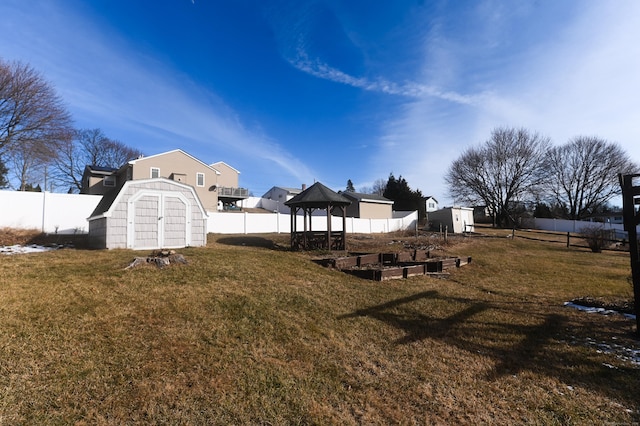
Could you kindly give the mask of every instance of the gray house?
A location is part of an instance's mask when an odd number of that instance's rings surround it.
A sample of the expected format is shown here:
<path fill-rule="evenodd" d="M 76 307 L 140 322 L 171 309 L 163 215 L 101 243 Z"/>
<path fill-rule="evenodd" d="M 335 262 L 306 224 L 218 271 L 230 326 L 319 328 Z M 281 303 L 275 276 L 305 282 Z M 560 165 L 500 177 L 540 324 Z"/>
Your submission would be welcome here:
<path fill-rule="evenodd" d="M 146 179 L 125 181 L 121 188 L 116 188 L 105 195 L 89 218 L 89 243 L 95 248 L 119 248 L 142 249 L 177 248 L 189 246 L 206 246 L 207 226 L 207 214 L 193 186 L 165 178 Z"/>
<path fill-rule="evenodd" d="M 290 200 L 295 196 L 299 194 L 306 189 L 306 185 L 302 185 L 302 188 L 295 188 L 274 186 L 264 194 L 263 194 L 261 198 L 277 201 L 283 203 Z"/>

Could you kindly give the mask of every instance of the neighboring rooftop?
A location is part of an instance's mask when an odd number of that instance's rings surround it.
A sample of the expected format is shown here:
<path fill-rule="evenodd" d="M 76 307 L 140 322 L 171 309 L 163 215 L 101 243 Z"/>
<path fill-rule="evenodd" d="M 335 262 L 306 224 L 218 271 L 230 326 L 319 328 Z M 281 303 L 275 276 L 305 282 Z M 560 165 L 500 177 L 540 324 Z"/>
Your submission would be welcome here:
<path fill-rule="evenodd" d="M 371 201 L 380 203 L 393 204 L 394 202 L 386 197 L 375 194 L 369 194 L 346 191 L 339 193 L 348 198 L 354 199 L 359 202 L 364 201 Z"/>
<path fill-rule="evenodd" d="M 290 200 L 285 202 L 284 204 L 290 207 L 297 206 L 324 208 L 329 204 L 336 206 L 337 205 L 350 205 L 351 201 L 342 195 L 332 190 L 319 182 L 317 182 L 294 197 Z"/>

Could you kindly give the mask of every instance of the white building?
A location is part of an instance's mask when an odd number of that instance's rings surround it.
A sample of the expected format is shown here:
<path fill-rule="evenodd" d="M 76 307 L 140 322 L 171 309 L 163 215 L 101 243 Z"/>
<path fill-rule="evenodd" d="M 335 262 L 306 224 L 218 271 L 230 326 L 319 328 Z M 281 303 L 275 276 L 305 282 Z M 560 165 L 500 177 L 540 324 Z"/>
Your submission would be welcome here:
<path fill-rule="evenodd" d="M 447 207 L 433 212 L 429 212 L 428 216 L 432 229 L 439 230 L 445 230 L 445 227 L 450 232 L 457 233 L 474 232 L 474 225 L 473 208 L 465 207 Z"/>

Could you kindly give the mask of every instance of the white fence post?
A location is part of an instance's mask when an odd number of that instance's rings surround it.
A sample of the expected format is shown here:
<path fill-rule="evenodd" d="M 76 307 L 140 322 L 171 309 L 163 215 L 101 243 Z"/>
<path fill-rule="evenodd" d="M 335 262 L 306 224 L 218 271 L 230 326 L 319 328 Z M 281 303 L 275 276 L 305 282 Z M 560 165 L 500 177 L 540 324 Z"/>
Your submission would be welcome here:
<path fill-rule="evenodd" d="M 42 219 L 41 232 L 45 232 L 46 212 L 46 191 L 42 193 Z"/>

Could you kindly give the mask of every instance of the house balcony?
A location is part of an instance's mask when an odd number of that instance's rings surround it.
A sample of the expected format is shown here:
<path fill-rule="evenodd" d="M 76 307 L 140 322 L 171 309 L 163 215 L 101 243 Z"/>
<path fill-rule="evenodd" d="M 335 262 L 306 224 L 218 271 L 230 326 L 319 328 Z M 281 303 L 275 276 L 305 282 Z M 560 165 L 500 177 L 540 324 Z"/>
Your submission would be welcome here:
<path fill-rule="evenodd" d="M 238 201 L 249 198 L 249 193 L 248 189 L 244 188 L 224 187 L 217 187 L 218 198 L 225 205 L 225 209 L 230 206 L 235 204 Z"/>
<path fill-rule="evenodd" d="M 244 188 L 222 187 L 218 187 L 218 194 L 219 198 L 227 197 L 237 199 L 245 199 L 249 197 L 249 193 L 248 189 Z"/>

